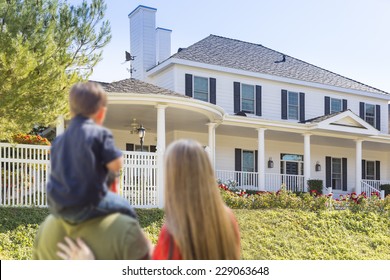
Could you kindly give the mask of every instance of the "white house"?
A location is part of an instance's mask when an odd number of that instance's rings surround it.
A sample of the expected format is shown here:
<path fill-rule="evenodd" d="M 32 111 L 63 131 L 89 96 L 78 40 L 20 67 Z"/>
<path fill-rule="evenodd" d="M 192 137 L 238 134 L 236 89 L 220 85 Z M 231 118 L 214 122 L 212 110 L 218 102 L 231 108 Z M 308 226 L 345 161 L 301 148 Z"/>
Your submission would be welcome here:
<path fill-rule="evenodd" d="M 289 190 L 307 191 L 307 179 L 319 179 L 337 195 L 354 191 L 370 193 L 380 189 L 380 185 L 390 183 L 389 93 L 350 79 L 284 54 L 257 44 L 211 35 L 198 42 L 171 55 L 170 29 L 156 28 L 156 9 L 139 5 L 129 16 L 133 78 L 111 83 L 101 83 L 109 95 L 108 112 L 105 125 L 113 131 L 117 146 L 126 151 L 123 181 L 123 194 L 135 207 L 148 207 L 163 206 L 163 155 L 166 146 L 174 140 L 182 138 L 193 138 L 202 143 L 210 154 L 218 178 L 224 180 L 231 179 L 237 181 L 241 188 L 260 190 L 277 191 L 284 182 Z M 44 193 L 49 161 L 48 147 L 25 146 L 14 148 L 8 144 L 0 143 L 0 165 L 17 172 L 7 173 L 0 179 L 0 205 L 35 204 L 46 206 Z M 141 124 L 147 129 L 141 152 L 141 143 L 136 130 Z M 64 120 L 59 117 L 57 132 L 64 131 Z"/>
<path fill-rule="evenodd" d="M 211 35 L 170 56 L 170 30 L 156 27 L 155 18 L 157 9 L 140 5 L 129 15 L 130 25 L 130 54 L 136 58 L 132 63 L 134 78 L 103 85 L 109 93 L 109 107 L 106 125 L 113 131 L 118 145 L 125 150 L 140 149 L 138 136 L 129 132 L 142 123 L 147 130 L 144 150 L 163 152 L 166 145 L 179 138 L 194 138 L 207 147 L 219 178 L 237 180 L 241 186 L 263 190 L 278 190 L 283 182 L 292 190 L 305 190 L 307 179 L 322 179 L 325 187 L 332 187 L 334 193 L 371 191 L 390 181 L 389 93 L 383 91 L 257 44 Z"/>

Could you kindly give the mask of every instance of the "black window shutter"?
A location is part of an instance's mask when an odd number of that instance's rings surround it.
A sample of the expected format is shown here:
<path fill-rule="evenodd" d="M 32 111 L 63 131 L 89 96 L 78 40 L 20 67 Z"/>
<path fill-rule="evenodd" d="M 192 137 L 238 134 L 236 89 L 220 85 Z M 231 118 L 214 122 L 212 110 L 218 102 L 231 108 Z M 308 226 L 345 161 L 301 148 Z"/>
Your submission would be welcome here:
<path fill-rule="evenodd" d="M 326 186 L 327 188 L 332 187 L 334 186 L 332 186 L 331 173 L 331 157 L 327 156 L 326 159 Z"/>
<path fill-rule="evenodd" d="M 262 87 L 258 85 L 256 85 L 256 110 L 255 112 L 257 116 L 261 116 L 262 114 Z"/>
<path fill-rule="evenodd" d="M 238 113 L 241 109 L 240 108 L 240 83 L 238 82 L 234 82 L 234 113 Z"/>
<path fill-rule="evenodd" d="M 258 172 L 258 152 L 259 151 L 255 150 L 255 158 L 254 156 L 255 160 L 255 172 Z"/>
<path fill-rule="evenodd" d="M 235 148 L 235 171 L 241 171 L 242 167 L 241 166 L 241 161 L 242 151 L 243 150 Z M 236 174 L 236 178 L 234 179 L 239 183 L 237 184 L 241 185 L 241 178 L 240 174 Z"/>
<path fill-rule="evenodd" d="M 128 143 L 126 143 L 126 151 L 134 151 L 134 144 Z"/>
<path fill-rule="evenodd" d="M 235 171 L 241 171 L 242 167 L 241 166 L 242 159 L 241 161 L 242 150 L 237 148 L 235 150 Z"/>
<path fill-rule="evenodd" d="M 299 94 L 299 108 L 300 112 L 299 121 L 302 122 L 305 120 L 305 93 L 301 92 Z"/>
<path fill-rule="evenodd" d="M 364 102 L 360 102 L 359 110 L 359 114 L 360 118 L 363 118 L 361 119 L 365 120 L 364 115 L 365 117 L 365 104 Z"/>
<path fill-rule="evenodd" d="M 342 158 L 342 179 L 343 187 L 343 191 L 347 191 L 347 158 Z"/>
<path fill-rule="evenodd" d="M 376 164 L 375 170 L 376 172 L 375 177 L 376 175 L 376 180 L 380 180 L 380 161 L 375 161 L 375 166 Z"/>
<path fill-rule="evenodd" d="M 362 179 L 366 179 L 366 160 L 362 160 Z"/>
<path fill-rule="evenodd" d="M 326 96 L 325 97 L 325 105 L 324 114 L 326 115 L 330 114 L 330 97 Z"/>
<path fill-rule="evenodd" d="M 287 119 L 287 90 L 281 90 L 281 118 L 283 119 Z"/>
<path fill-rule="evenodd" d="M 150 145 L 150 152 L 156 152 L 156 146 L 154 145 Z"/>
<path fill-rule="evenodd" d="M 193 83 L 192 75 L 190 74 L 185 74 L 185 95 L 191 97 L 193 96 L 193 87 L 192 83 Z"/>
<path fill-rule="evenodd" d="M 380 105 L 376 105 L 376 129 L 380 131 L 381 129 L 381 118 L 380 109 Z"/>
<path fill-rule="evenodd" d="M 342 110 L 345 111 L 348 109 L 348 104 L 347 106 L 348 102 L 347 104 L 347 99 L 343 99 L 342 102 L 342 106 L 343 106 Z"/>
<path fill-rule="evenodd" d="M 216 104 L 216 80 L 215 78 L 211 78 L 209 79 L 210 95 L 210 103 L 215 104 Z"/>

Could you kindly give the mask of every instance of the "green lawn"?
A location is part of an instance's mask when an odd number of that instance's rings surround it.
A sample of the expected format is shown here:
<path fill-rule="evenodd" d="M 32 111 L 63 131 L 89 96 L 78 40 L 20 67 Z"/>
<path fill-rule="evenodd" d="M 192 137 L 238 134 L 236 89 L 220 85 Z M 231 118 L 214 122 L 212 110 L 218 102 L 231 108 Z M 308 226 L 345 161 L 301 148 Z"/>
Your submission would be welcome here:
<path fill-rule="evenodd" d="M 240 226 L 242 251 L 242 259 L 296 260 L 309 259 L 313 260 L 328 259 L 375 259 L 390 260 L 390 219 L 389 214 L 367 212 L 353 213 L 349 211 L 326 211 L 314 212 L 286 209 L 258 210 L 250 210 L 238 209 L 234 211 Z M 35 234 L 39 224 L 48 214 L 47 209 L 37 208 L 16 208 L 0 207 L 0 259 L 30 259 L 32 246 Z M 141 225 L 150 239 L 155 243 L 163 220 L 163 214 L 161 210 L 151 209 L 153 210 L 137 210 Z"/>

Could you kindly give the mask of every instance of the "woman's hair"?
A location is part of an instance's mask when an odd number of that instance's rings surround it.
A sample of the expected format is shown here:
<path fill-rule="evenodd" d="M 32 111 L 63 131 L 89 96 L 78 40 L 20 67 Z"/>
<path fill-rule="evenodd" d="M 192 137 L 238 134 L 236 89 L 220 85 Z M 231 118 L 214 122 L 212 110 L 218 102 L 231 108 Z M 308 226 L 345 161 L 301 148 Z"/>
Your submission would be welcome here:
<path fill-rule="evenodd" d="M 237 248 L 239 240 L 233 222 L 233 218 L 229 213 L 220 195 L 212 166 L 207 153 L 198 142 L 190 140 L 180 140 L 173 143 L 167 148 L 165 158 L 165 205 L 166 223 L 168 230 L 171 234 L 179 248 L 183 259 L 239 259 L 241 251 Z"/>
<path fill-rule="evenodd" d="M 86 117 L 89 117 L 98 112 L 101 107 L 105 107 L 107 104 L 107 98 L 106 93 L 100 85 L 94 82 L 87 82 L 85 83 L 78 83 L 73 86 L 70 91 L 69 98 L 69 102 L 71 113 L 74 115 L 82 115 Z"/>

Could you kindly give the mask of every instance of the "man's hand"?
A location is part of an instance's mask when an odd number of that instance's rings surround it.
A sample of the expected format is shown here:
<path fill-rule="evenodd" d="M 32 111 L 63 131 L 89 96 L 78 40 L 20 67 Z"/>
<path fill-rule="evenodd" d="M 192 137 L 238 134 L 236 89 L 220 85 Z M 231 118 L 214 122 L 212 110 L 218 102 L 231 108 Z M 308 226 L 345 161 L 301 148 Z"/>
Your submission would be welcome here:
<path fill-rule="evenodd" d="M 70 237 L 65 237 L 65 240 L 66 244 L 62 243 L 58 243 L 57 245 L 60 249 L 61 250 L 57 251 L 57 255 L 61 258 L 65 260 L 95 260 L 95 257 L 93 253 L 89 247 L 79 238 L 76 239 L 76 243 L 69 238 Z"/>

